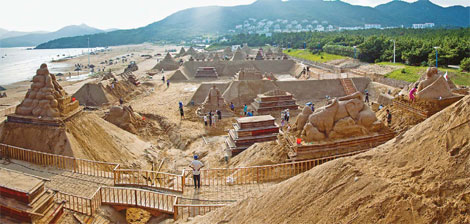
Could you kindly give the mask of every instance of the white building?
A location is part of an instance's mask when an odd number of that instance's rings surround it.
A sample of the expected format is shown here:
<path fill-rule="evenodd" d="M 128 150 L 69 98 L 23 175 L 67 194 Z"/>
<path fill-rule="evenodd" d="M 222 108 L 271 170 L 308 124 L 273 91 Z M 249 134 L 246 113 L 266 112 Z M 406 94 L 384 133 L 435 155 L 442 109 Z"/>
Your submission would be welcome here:
<path fill-rule="evenodd" d="M 321 25 L 317 25 L 315 29 L 315 31 L 317 31 L 321 32 L 325 31 L 325 28 Z"/>
<path fill-rule="evenodd" d="M 364 25 L 365 29 L 381 29 L 381 24 L 366 24 Z"/>
<path fill-rule="evenodd" d="M 425 23 L 423 24 L 412 24 L 412 28 L 415 29 L 423 29 L 428 28 L 432 28 L 436 25 L 433 23 Z"/>

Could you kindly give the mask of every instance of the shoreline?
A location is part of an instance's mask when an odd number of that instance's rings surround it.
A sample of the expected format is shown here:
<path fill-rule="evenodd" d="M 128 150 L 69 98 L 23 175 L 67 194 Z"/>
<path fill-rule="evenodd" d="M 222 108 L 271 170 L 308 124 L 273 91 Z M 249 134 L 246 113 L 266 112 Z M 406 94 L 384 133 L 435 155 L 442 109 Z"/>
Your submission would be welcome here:
<path fill-rule="evenodd" d="M 140 55 L 154 55 L 160 52 L 163 56 L 166 49 L 172 49 L 177 47 L 173 45 L 162 45 L 140 44 L 138 45 L 126 45 L 111 47 L 107 50 L 103 52 L 99 52 L 94 55 L 90 55 L 90 64 L 95 64 L 95 74 L 99 73 L 98 69 L 102 70 L 105 69 L 105 72 L 111 71 L 116 74 L 121 74 L 131 61 L 135 61 L 140 70 L 133 72 L 138 77 L 145 75 L 147 71 L 157 64 L 157 57 L 152 57 L 150 60 Z M 73 95 L 78 90 L 85 84 L 89 82 L 97 81 L 101 78 L 88 76 L 83 79 L 75 80 L 66 80 L 70 72 L 72 78 L 77 77 L 77 72 L 72 70 L 75 68 L 75 64 L 80 64 L 84 65 L 88 64 L 88 54 L 86 54 L 59 62 L 46 62 L 49 64 L 66 64 L 63 71 L 59 72 L 55 70 L 50 72 L 54 74 L 62 73 L 64 76 L 57 76 L 57 80 L 69 95 Z M 0 92 L 7 92 L 7 98 L 0 98 L 0 112 L 10 107 L 15 106 L 22 102 L 31 84 L 31 79 L 28 80 L 22 80 L 6 85 L 1 85 L 8 90 Z M 106 60 L 120 58 L 126 54 L 127 61 L 120 61 L 115 64 L 106 66 L 100 63 Z M 88 73 L 87 68 L 80 72 L 80 76 Z M 131 55 L 132 53 L 134 57 L 127 57 L 127 55 Z M 39 68 L 40 64 L 36 66 Z"/>

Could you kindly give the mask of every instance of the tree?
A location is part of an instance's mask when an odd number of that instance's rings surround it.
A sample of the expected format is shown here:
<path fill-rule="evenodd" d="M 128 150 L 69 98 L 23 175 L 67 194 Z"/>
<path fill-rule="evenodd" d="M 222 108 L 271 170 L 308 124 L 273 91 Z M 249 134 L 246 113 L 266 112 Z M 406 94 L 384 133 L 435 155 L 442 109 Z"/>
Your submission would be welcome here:
<path fill-rule="evenodd" d="M 470 57 L 466 58 L 465 58 L 461 61 L 460 65 L 460 69 L 463 71 L 465 71 L 470 72 Z"/>

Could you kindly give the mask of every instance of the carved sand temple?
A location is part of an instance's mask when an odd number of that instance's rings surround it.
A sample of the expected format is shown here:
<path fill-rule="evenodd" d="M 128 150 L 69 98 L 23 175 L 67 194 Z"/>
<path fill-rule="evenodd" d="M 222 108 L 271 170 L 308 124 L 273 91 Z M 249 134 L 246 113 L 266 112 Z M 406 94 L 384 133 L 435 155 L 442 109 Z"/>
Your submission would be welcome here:
<path fill-rule="evenodd" d="M 218 74 L 215 67 L 199 67 L 196 72 L 195 76 L 193 77 L 198 78 L 218 78 Z"/>
<path fill-rule="evenodd" d="M 223 116 L 231 116 L 232 114 L 229 109 L 229 107 L 227 103 L 224 99 L 219 89 L 214 85 L 209 91 L 209 92 L 206 98 L 203 103 L 202 103 L 200 112 L 206 114 L 212 111 L 213 113 L 217 110 L 221 111 Z"/>
<path fill-rule="evenodd" d="M 197 55 L 197 51 L 193 49 L 195 48 L 191 47 L 185 52 L 184 56 L 185 55 L 188 55 L 193 56 L 193 57 Z"/>
<path fill-rule="evenodd" d="M 231 60 L 232 61 L 242 61 L 246 60 L 246 56 L 245 55 L 240 48 L 238 48 L 235 53 Z"/>
<path fill-rule="evenodd" d="M 439 75 L 438 69 L 434 67 L 430 67 L 418 82 L 412 84 L 403 90 L 401 95 L 393 100 L 393 104 L 399 108 L 405 110 L 425 119 L 440 111 L 446 107 L 454 103 L 463 98 L 463 95 L 452 93 L 456 88 L 454 83 L 450 79 L 446 79 L 443 75 Z M 418 86 L 416 94 L 416 102 L 410 104 L 408 94 L 409 90 L 417 85 Z"/>
<path fill-rule="evenodd" d="M 257 53 L 255 57 L 255 60 L 264 60 L 264 58 L 262 50 L 260 49 Z"/>
<path fill-rule="evenodd" d="M 226 47 L 223 52 L 223 56 L 229 58 L 231 58 L 233 55 L 232 49 L 230 47 Z"/>
<path fill-rule="evenodd" d="M 252 145 L 258 142 L 263 142 L 272 141 L 276 140 L 279 132 L 279 126 L 275 122 L 275 118 L 270 115 L 265 115 L 263 116 L 255 116 L 251 117 L 235 118 L 236 122 L 237 123 L 233 123 L 233 129 L 229 129 L 228 137 L 226 140 L 226 144 L 234 157 Z"/>
<path fill-rule="evenodd" d="M 45 180 L 39 178 L 34 176 L 2 168 L 0 168 L 0 175 L 3 181 L 0 187 L 0 223 L 36 223 L 40 224 L 45 223 L 54 223 L 61 218 L 64 211 L 64 204 L 60 201 L 54 201 L 55 192 L 45 189 Z"/>
<path fill-rule="evenodd" d="M 265 114 L 269 114 L 272 112 L 276 112 L 287 109 L 292 110 L 298 110 L 299 105 L 296 102 L 296 100 L 291 93 L 282 90 L 276 89 L 263 94 L 259 94 L 254 100 L 254 101 L 251 105 L 254 109 L 257 115 Z"/>
<path fill-rule="evenodd" d="M 185 51 L 184 47 L 181 47 L 180 52 L 179 50 L 178 56 L 181 57 L 185 55 L 186 53 L 186 49 Z"/>
<path fill-rule="evenodd" d="M 26 123 L 31 123 L 46 124 L 54 126 L 58 126 L 65 120 L 80 112 L 79 102 L 66 93 L 57 81 L 55 75 L 49 73 L 48 69 L 46 64 L 42 64 L 33 78 L 33 82 L 24 99 L 16 108 L 15 113 L 7 116 L 7 122 Z"/>
<path fill-rule="evenodd" d="M 254 68 L 242 68 L 235 76 L 234 78 L 237 80 L 262 80 L 263 78 L 263 76 L 261 72 Z"/>
<path fill-rule="evenodd" d="M 381 144 L 393 138 L 395 133 L 389 129 L 378 120 L 374 112 L 364 103 L 362 94 L 359 92 L 350 95 L 332 100 L 328 105 L 320 108 L 313 112 L 310 107 L 304 107 L 301 113 L 298 115 L 292 130 L 286 134 L 288 142 L 291 146 L 292 151 L 288 154 L 291 160 L 301 160 L 317 158 L 360 151 L 369 149 Z"/>

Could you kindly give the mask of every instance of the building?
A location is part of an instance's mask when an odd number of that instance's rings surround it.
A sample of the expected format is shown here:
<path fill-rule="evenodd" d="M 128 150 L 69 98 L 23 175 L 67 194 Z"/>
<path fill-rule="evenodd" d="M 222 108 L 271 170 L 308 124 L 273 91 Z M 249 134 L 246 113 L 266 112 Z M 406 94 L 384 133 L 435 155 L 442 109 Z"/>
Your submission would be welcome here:
<path fill-rule="evenodd" d="M 428 28 L 432 28 L 436 25 L 433 23 L 425 23 L 423 24 L 412 24 L 412 28 L 415 29 L 423 29 Z"/>
<path fill-rule="evenodd" d="M 381 24 L 365 24 L 364 27 L 366 29 L 381 29 Z"/>

